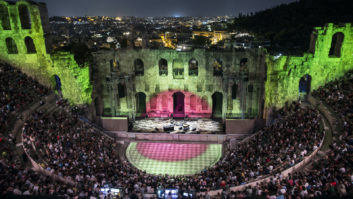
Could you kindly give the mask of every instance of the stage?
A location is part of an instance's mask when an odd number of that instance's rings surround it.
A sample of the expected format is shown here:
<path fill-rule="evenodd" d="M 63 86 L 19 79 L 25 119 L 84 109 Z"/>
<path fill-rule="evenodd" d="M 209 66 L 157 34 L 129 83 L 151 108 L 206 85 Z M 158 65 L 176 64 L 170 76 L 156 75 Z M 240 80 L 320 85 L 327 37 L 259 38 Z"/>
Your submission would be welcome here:
<path fill-rule="evenodd" d="M 146 173 L 158 175 L 159 174 L 166 174 L 174 176 L 187 175 L 191 175 L 199 173 L 203 170 L 211 167 L 219 161 L 222 155 L 222 144 L 192 144 L 170 143 L 141 142 L 131 142 L 127 148 L 126 153 L 126 157 L 131 164 L 137 168 L 146 172 Z"/>
<path fill-rule="evenodd" d="M 180 133 L 191 134 L 209 134 L 213 133 L 218 134 L 223 134 L 224 130 L 223 126 L 221 122 L 209 119 L 208 118 L 196 119 L 191 118 L 186 120 L 179 119 L 157 118 L 148 118 L 146 119 L 140 119 L 133 122 L 132 132 L 157 133 L 165 132 L 172 134 Z"/>

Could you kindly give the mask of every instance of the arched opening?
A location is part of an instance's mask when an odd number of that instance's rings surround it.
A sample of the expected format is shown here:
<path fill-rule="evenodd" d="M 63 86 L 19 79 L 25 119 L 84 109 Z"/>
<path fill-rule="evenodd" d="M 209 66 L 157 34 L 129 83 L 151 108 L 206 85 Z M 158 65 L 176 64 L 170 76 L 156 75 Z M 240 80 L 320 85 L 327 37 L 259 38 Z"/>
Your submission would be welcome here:
<path fill-rule="evenodd" d="M 15 42 L 12 38 L 7 38 L 6 40 L 6 44 L 8 52 L 8 54 L 18 54 L 18 50 Z"/>
<path fill-rule="evenodd" d="M 254 85 L 250 84 L 248 86 L 248 92 L 253 92 L 253 86 Z"/>
<path fill-rule="evenodd" d="M 134 61 L 135 75 L 138 76 L 143 76 L 144 74 L 144 64 L 142 60 L 141 59 L 137 59 Z"/>
<path fill-rule="evenodd" d="M 164 75 L 167 76 L 168 74 L 168 63 L 166 59 L 160 59 L 159 62 L 159 74 L 160 76 Z"/>
<path fill-rule="evenodd" d="M 195 95 L 191 95 L 190 98 L 190 109 L 194 111 L 196 110 L 196 100 L 197 100 Z"/>
<path fill-rule="evenodd" d="M 57 91 L 60 97 L 61 95 L 62 97 L 62 86 L 60 77 L 58 75 L 54 75 L 55 83 L 55 88 Z"/>
<path fill-rule="evenodd" d="M 146 95 L 142 92 L 138 92 L 136 95 L 136 116 L 139 117 L 144 117 L 146 113 Z"/>
<path fill-rule="evenodd" d="M 114 71 L 119 71 L 120 69 L 120 64 L 119 60 L 115 60 L 114 65 Z"/>
<path fill-rule="evenodd" d="M 173 78 L 176 79 L 183 79 L 184 77 L 184 66 L 182 60 L 178 59 L 174 59 L 176 60 L 173 60 Z"/>
<path fill-rule="evenodd" d="M 114 68 L 114 62 L 111 58 L 110 63 L 110 72 L 113 72 Z"/>
<path fill-rule="evenodd" d="M 172 110 L 174 110 L 173 115 L 175 117 L 184 117 L 185 115 L 185 108 L 184 101 L 185 95 L 181 92 L 177 92 L 173 94 L 173 105 L 174 109 Z"/>
<path fill-rule="evenodd" d="M 213 63 L 213 75 L 216 76 L 222 76 L 223 74 L 223 62 L 220 58 L 216 58 Z"/>
<path fill-rule="evenodd" d="M 310 75 L 307 74 L 305 75 L 300 79 L 299 86 L 299 91 L 300 93 L 304 93 L 308 94 L 310 92 L 311 86 L 311 81 L 312 79 Z"/>
<path fill-rule="evenodd" d="M 208 110 L 208 105 L 207 96 L 203 96 L 201 100 L 201 102 L 202 110 Z"/>
<path fill-rule="evenodd" d="M 2 29 L 5 30 L 11 30 L 11 25 L 9 16 L 8 9 L 5 5 L 0 5 L 0 21 L 2 25 Z"/>
<path fill-rule="evenodd" d="M 193 59 L 190 59 L 189 64 L 189 76 L 198 76 L 198 62 L 195 58 L 191 58 Z"/>
<path fill-rule="evenodd" d="M 341 55 L 341 51 L 342 45 L 344 38 L 344 34 L 342 32 L 338 32 L 334 34 L 332 38 L 331 47 L 329 52 L 329 56 L 340 57 Z"/>
<path fill-rule="evenodd" d="M 99 101 L 98 96 L 96 99 L 95 97 L 94 104 L 97 117 L 98 116 L 102 115 L 101 114 Z"/>
<path fill-rule="evenodd" d="M 162 98 L 162 105 L 163 109 L 167 108 L 168 106 L 168 96 L 167 95 L 163 95 Z"/>
<path fill-rule="evenodd" d="M 232 86 L 232 98 L 233 100 L 237 98 L 237 94 L 238 86 L 235 82 Z"/>
<path fill-rule="evenodd" d="M 119 83 L 118 86 L 118 94 L 119 98 L 123 98 L 126 97 L 126 85 L 123 83 Z"/>
<path fill-rule="evenodd" d="M 240 68 L 239 69 L 241 73 L 248 73 L 248 59 L 246 58 L 242 58 L 240 61 L 239 66 L 240 64 Z"/>
<path fill-rule="evenodd" d="M 212 117 L 215 118 L 222 118 L 222 109 L 223 101 L 223 97 L 222 93 L 218 92 L 215 92 L 212 96 Z"/>
<path fill-rule="evenodd" d="M 316 30 L 315 32 L 312 33 L 311 36 L 310 44 L 308 52 L 311 53 L 313 53 L 314 55 L 315 51 L 317 38 L 318 35 Z"/>
<path fill-rule="evenodd" d="M 18 7 L 20 20 L 21 21 L 21 25 L 22 29 L 31 29 L 31 23 L 30 14 L 28 9 L 26 5 L 21 5 Z"/>
<path fill-rule="evenodd" d="M 27 50 L 27 54 L 34 54 L 36 53 L 36 49 L 32 38 L 28 36 L 28 37 L 25 38 L 25 43 Z"/>

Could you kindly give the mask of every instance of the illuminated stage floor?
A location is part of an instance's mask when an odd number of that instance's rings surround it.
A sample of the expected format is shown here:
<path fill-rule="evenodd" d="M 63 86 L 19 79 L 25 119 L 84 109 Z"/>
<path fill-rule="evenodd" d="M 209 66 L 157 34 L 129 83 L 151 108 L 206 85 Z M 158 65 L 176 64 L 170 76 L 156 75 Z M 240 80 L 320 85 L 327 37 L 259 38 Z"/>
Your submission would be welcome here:
<path fill-rule="evenodd" d="M 222 144 L 186 144 L 164 143 L 136 142 L 131 142 L 126 151 L 126 156 L 128 160 L 133 166 L 150 174 L 166 174 L 175 176 L 180 175 L 190 175 L 200 173 L 204 169 L 206 169 L 212 166 L 220 160 L 222 153 Z"/>
<path fill-rule="evenodd" d="M 194 134 L 199 133 L 224 133 L 223 124 L 220 122 L 209 119 L 200 119 L 180 120 L 176 120 L 160 118 L 150 118 L 146 119 L 136 120 L 133 124 L 132 132 L 145 132 L 149 133 L 154 132 L 165 132 L 164 127 L 169 125 L 173 125 L 175 127 L 169 133 L 173 134 L 176 133 Z M 185 129 L 184 126 L 189 127 Z"/>

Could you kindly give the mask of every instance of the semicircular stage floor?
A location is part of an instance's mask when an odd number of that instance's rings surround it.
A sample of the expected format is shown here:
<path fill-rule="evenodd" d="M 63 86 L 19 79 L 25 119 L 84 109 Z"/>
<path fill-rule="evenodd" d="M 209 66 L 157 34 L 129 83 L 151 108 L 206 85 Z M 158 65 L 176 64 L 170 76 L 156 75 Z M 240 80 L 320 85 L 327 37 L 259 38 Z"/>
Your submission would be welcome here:
<path fill-rule="evenodd" d="M 210 167 L 217 163 L 220 159 L 222 155 L 222 144 L 200 144 L 170 143 L 136 142 L 131 142 L 127 148 L 126 152 L 126 156 L 128 160 L 133 166 L 150 174 L 166 174 L 174 176 L 189 175 L 201 173 L 201 171 Z"/>

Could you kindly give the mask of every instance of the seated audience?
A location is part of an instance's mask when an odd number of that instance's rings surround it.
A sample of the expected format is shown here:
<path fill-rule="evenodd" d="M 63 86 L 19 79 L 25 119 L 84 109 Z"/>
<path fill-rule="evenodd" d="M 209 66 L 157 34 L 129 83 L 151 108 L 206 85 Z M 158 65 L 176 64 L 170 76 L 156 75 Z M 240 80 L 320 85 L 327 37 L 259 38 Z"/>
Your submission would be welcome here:
<path fill-rule="evenodd" d="M 260 196 L 268 198 L 292 198 L 323 197 L 329 196 L 336 197 L 353 195 L 353 141 L 352 137 L 353 123 L 353 73 L 351 72 L 341 79 L 331 82 L 312 94 L 331 107 L 339 119 L 342 119 L 342 133 L 338 140 L 331 145 L 328 153 L 302 170 L 292 173 L 287 177 L 281 176 L 281 171 L 291 167 L 300 162 L 319 147 L 324 137 L 324 132 L 321 117 L 318 111 L 295 102 L 288 104 L 278 112 L 275 120 L 271 125 L 264 128 L 248 139 L 239 143 L 225 154 L 224 158 L 212 167 L 204 170 L 201 174 L 190 176 L 178 176 L 150 175 L 133 167 L 119 154 L 121 146 L 112 138 L 97 130 L 90 125 L 81 121 L 78 116 L 58 103 L 54 112 L 34 111 L 24 123 L 22 131 L 23 135 L 23 144 L 26 151 L 38 164 L 54 176 L 62 177 L 74 183 L 74 186 L 30 170 L 21 164 L 26 158 L 16 156 L 13 134 L 1 134 L 0 141 L 1 156 L 0 163 L 0 194 L 29 195 L 54 195 L 83 198 L 98 198 L 103 197 L 99 189 L 105 186 L 121 188 L 124 194 L 131 197 L 138 198 L 145 193 L 162 188 L 177 188 L 182 191 L 199 192 L 220 189 L 224 190 L 216 197 L 223 198 L 238 198 Z M 48 93 L 47 89 L 15 69 L 7 66 L 0 66 L 0 82 L 7 82 L 0 85 L 0 107 L 3 115 L 0 121 L 1 129 L 10 127 L 8 118 L 13 117 L 13 113 L 20 113 L 33 102 L 40 101 L 42 97 Z M 236 192 L 230 191 L 229 188 L 267 177 L 271 177 L 271 181 L 259 183 L 253 187 L 247 186 L 244 190 Z M 208 194 L 204 198 L 210 198 Z"/>

